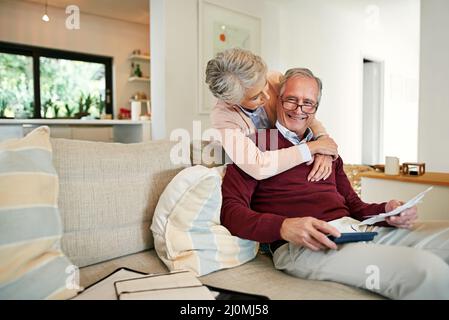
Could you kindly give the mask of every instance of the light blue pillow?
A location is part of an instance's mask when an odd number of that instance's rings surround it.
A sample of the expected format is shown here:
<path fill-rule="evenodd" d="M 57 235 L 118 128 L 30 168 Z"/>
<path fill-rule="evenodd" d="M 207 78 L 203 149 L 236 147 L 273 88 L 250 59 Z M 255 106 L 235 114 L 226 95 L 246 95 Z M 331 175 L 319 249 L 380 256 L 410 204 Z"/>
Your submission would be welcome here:
<path fill-rule="evenodd" d="M 0 300 L 11 299 L 67 299 L 76 294 L 75 286 L 68 281 L 74 268 L 62 252 L 59 245 L 62 234 L 62 225 L 57 204 L 58 194 L 58 177 L 52 163 L 52 153 L 48 127 L 39 127 L 22 139 L 10 140 L 0 143 Z"/>

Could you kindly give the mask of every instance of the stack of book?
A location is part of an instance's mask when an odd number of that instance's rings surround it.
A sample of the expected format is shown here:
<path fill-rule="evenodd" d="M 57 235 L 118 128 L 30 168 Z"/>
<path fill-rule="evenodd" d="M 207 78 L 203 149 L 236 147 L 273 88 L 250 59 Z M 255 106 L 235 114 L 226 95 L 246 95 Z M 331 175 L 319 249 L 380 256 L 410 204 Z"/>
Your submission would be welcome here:
<path fill-rule="evenodd" d="M 214 300 L 219 293 L 210 290 L 199 281 L 193 272 L 187 271 L 182 271 L 160 274 L 145 274 L 125 268 L 121 268 L 94 284 L 90 286 L 72 299 L 75 300 L 173 300 Z"/>
<path fill-rule="evenodd" d="M 148 274 L 126 268 L 121 268 L 116 270 L 109 275 L 88 287 L 71 300 L 269 300 L 265 296 L 234 291 L 203 285 L 198 279 L 194 273 L 190 271 L 177 271 L 168 273 L 152 274 Z"/>

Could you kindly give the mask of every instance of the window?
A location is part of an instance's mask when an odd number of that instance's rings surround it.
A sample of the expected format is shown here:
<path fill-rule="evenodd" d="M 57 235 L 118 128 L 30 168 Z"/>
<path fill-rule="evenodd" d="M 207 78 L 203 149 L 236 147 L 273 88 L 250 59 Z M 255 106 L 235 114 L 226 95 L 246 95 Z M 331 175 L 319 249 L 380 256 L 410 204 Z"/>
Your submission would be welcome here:
<path fill-rule="evenodd" d="M 0 42 L 0 117 L 13 118 L 80 118 L 88 115 L 99 118 L 102 113 L 112 114 L 112 58 L 59 50 L 19 45 L 10 43 Z"/>
<path fill-rule="evenodd" d="M 73 116 L 76 112 L 85 114 L 89 113 L 97 117 L 104 111 L 105 103 L 106 84 L 105 77 L 105 65 L 98 63 L 93 63 L 78 61 L 40 57 L 40 78 L 41 114 L 41 118 L 69 117 Z"/>
<path fill-rule="evenodd" d="M 28 56 L 4 53 L 0 53 L 0 117 L 13 117 L 21 109 L 26 113 L 33 114 L 34 104 L 33 65 L 32 57 Z"/>

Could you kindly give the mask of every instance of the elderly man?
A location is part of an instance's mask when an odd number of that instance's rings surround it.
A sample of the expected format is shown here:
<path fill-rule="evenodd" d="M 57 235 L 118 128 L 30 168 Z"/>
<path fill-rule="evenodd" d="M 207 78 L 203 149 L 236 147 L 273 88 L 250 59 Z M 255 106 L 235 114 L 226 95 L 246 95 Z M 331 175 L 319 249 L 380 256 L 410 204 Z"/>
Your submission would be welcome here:
<path fill-rule="evenodd" d="M 326 180 L 315 184 L 308 181 L 310 166 L 303 164 L 268 179 L 257 181 L 232 164 L 228 168 L 222 186 L 223 200 L 221 220 L 233 235 L 263 243 L 269 243 L 275 267 L 291 275 L 309 279 L 334 281 L 374 291 L 392 299 L 449 299 L 449 223 L 414 223 L 418 216 L 416 207 L 406 210 L 399 216 L 389 218 L 381 225 L 362 228 L 362 231 L 376 231 L 379 235 L 371 242 L 348 243 L 338 246 L 328 239 L 327 235 L 339 236 L 344 225 L 357 226 L 358 222 L 368 216 L 390 211 L 400 205 L 400 201 L 392 200 L 387 203 L 375 204 L 364 203 L 353 190 L 343 170 L 343 161 L 339 157 L 333 164 L 332 175 Z M 270 141 L 270 134 L 259 134 L 257 143 L 271 148 L 286 148 L 309 141 L 314 138 L 309 126 L 318 108 L 322 87 L 321 82 L 308 69 L 290 69 L 284 77 L 277 107 L 278 116 L 276 141 Z"/>

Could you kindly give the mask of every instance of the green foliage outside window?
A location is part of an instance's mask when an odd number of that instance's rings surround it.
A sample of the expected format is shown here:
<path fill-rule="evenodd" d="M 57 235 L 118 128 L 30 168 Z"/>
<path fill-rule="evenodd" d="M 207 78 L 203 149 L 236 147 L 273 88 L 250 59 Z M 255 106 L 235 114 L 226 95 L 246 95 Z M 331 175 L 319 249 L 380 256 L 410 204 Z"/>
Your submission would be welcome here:
<path fill-rule="evenodd" d="M 34 103 L 33 69 L 32 58 L 27 56 L 11 54 L 0 53 L 0 117 L 13 117 L 17 114 L 21 116 L 21 117 L 32 116 L 33 112 Z"/>
<path fill-rule="evenodd" d="M 102 112 L 101 107 L 104 102 L 105 92 L 105 68 L 104 64 L 40 57 L 40 72 L 41 100 L 47 107 L 42 108 L 41 116 L 46 118 L 61 117 L 78 117 L 90 115 L 99 118 Z"/>
<path fill-rule="evenodd" d="M 41 118 L 78 118 L 88 115 L 98 118 L 105 110 L 105 93 L 106 85 L 104 64 L 70 60 L 40 57 L 40 84 L 41 106 Z M 13 54 L 0 53 L 0 117 L 20 118 L 33 116 L 34 110 L 33 65 L 31 57 Z"/>

